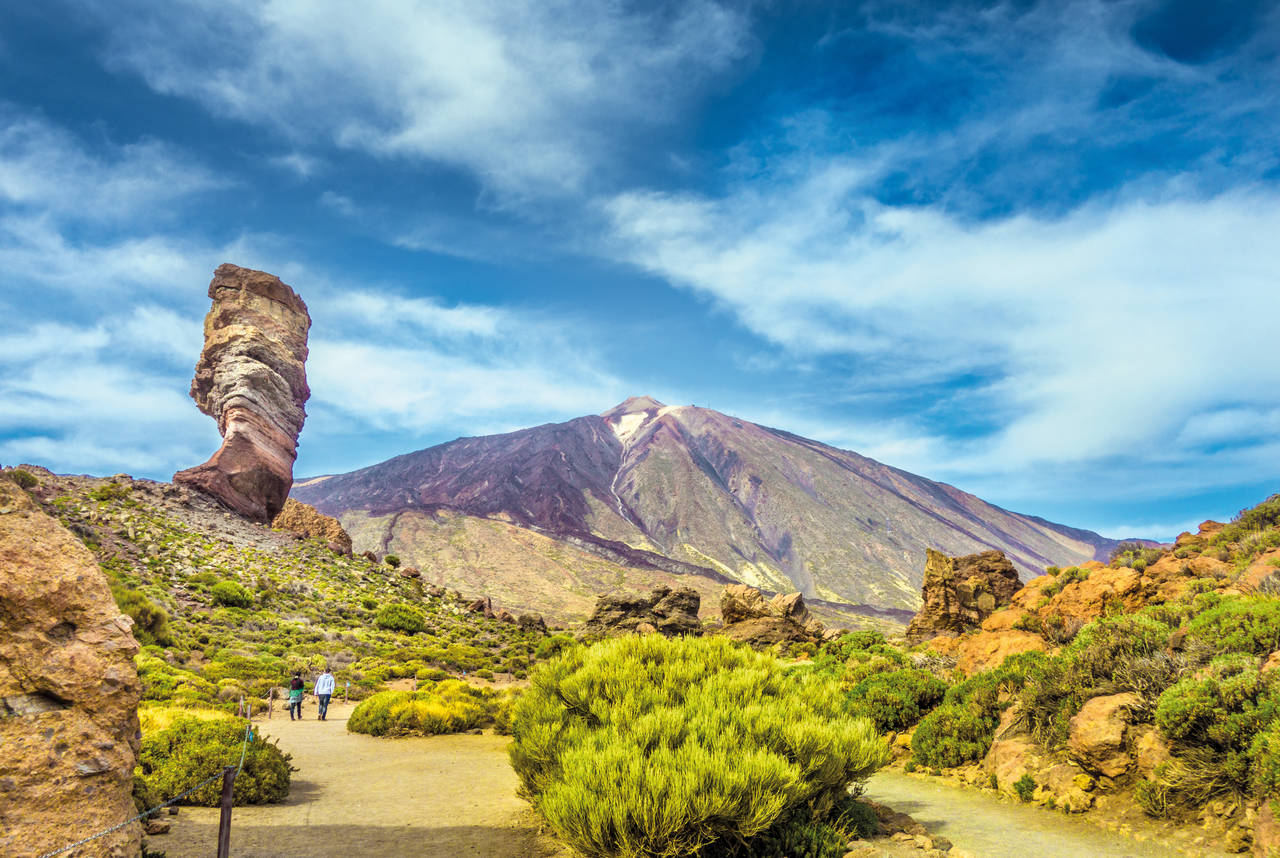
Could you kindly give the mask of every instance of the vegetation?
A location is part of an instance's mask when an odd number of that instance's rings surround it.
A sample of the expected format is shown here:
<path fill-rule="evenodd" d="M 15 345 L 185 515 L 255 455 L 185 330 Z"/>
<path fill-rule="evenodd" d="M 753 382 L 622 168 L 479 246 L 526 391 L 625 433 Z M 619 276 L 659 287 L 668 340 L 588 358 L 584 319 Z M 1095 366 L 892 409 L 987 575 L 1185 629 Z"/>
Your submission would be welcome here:
<path fill-rule="evenodd" d="M 253 711 L 264 710 L 271 695 L 297 670 L 310 679 L 328 665 L 343 690 L 349 681 L 351 697 L 358 701 L 382 689 L 388 681 L 415 677 L 427 681 L 480 670 L 526 676 L 547 635 L 463 611 L 449 598 L 426 595 L 420 582 L 403 578 L 384 564 L 334 553 L 319 541 L 283 539 L 260 545 L 227 537 L 220 519 L 208 528 L 182 504 L 167 501 L 157 486 L 53 475 L 42 480 L 32 495 L 82 539 L 103 568 L 120 609 L 134 620 L 134 632 L 143 648 L 137 659 L 146 702 L 234 711 L 242 698 Z M 387 605 L 402 619 L 389 628 L 379 624 L 376 618 Z M 552 650 L 574 645 L 571 637 L 561 635 Z"/>
<path fill-rule="evenodd" d="M 21 468 L 14 468 L 4 472 L 7 477 L 21 488 L 26 489 L 31 489 L 39 485 L 39 479 L 31 472 Z"/>
<path fill-rule="evenodd" d="M 911 727 L 940 702 L 947 690 L 947 683 L 924 670 L 908 668 L 873 675 L 855 684 L 849 693 L 852 711 L 870 718 L 881 732 L 899 731 Z"/>
<path fill-rule="evenodd" d="M 514 707 L 511 758 L 525 794 L 559 837 L 584 856 L 682 856 L 698 854 L 716 844 L 751 842 L 798 812 L 824 822 L 843 801 L 847 787 L 867 777 L 886 760 L 887 748 L 869 720 L 848 715 L 840 683 L 814 672 L 789 670 L 777 658 L 734 645 L 720 638 L 669 640 L 653 635 L 627 637 L 570 649 L 534 672 L 531 686 Z"/>
<path fill-rule="evenodd" d="M 385 691 L 377 693 L 360 703 L 350 715 L 347 726 L 348 731 L 378 736 L 423 736 L 460 732 L 475 727 L 492 719 L 495 702 L 493 693 L 457 680 L 445 680 L 418 691 Z"/>
<path fill-rule="evenodd" d="M 246 722 L 219 712 L 201 712 L 143 709 L 143 733 L 137 776 L 140 781 L 137 791 L 144 796 L 175 796 L 216 775 L 226 765 L 237 765 L 244 747 L 244 764 L 234 781 L 233 801 L 240 805 L 279 802 L 287 796 L 291 777 L 290 756 L 256 734 L 245 744 Z M 218 806 L 221 790 L 220 780 L 215 779 L 179 803 L 201 806 Z"/>
<path fill-rule="evenodd" d="M 375 621 L 380 628 L 399 631 L 411 634 L 423 631 L 426 626 L 425 619 L 421 611 L 407 604 L 390 604 L 383 607 L 376 615 Z"/>

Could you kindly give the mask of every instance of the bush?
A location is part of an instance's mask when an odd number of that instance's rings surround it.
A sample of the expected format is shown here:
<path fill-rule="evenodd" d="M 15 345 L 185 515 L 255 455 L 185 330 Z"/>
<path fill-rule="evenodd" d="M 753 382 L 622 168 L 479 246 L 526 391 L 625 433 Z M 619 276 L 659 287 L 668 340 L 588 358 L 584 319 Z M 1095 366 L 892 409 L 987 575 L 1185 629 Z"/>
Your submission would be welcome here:
<path fill-rule="evenodd" d="M 1129 567 L 1140 572 L 1159 559 L 1164 553 L 1163 549 L 1146 546 L 1139 542 L 1122 542 L 1113 551 L 1110 557 L 1110 565 L 1114 567 Z"/>
<path fill-rule="evenodd" d="M 223 580 L 213 585 L 210 590 L 210 594 L 215 604 L 236 608 L 247 608 L 251 606 L 253 601 L 251 594 L 240 584 L 234 581 Z"/>
<path fill-rule="evenodd" d="M 139 759 L 139 767 L 146 791 L 169 798 L 218 773 L 224 766 L 238 764 L 245 733 L 245 722 L 225 716 L 206 718 L 185 714 L 173 718 L 168 726 L 149 732 L 144 729 Z M 234 781 L 233 801 L 240 805 L 279 802 L 288 795 L 291 775 L 290 756 L 255 733 L 245 750 L 244 765 Z M 180 802 L 191 805 L 213 807 L 220 803 L 221 781 L 216 779 Z"/>
<path fill-rule="evenodd" d="M 529 688 L 515 706 L 510 754 L 524 793 L 560 838 L 584 856 L 686 856 L 720 841 L 748 841 L 808 805 L 821 816 L 844 798 L 846 786 L 868 776 L 887 760 L 888 750 L 869 720 L 848 715 L 838 682 L 810 671 L 790 671 L 776 658 L 736 646 L 721 638 L 668 638 L 634 635 L 570 650 L 535 671 Z"/>
<path fill-rule="evenodd" d="M 445 680 L 428 689 L 416 691 L 386 691 L 375 694 L 360 703 L 348 718 L 347 729 L 352 732 L 394 737 L 417 735 L 422 736 L 459 732 L 478 726 L 490 717 L 489 695 L 485 691 L 458 680 Z"/>
<path fill-rule="evenodd" d="M 375 622 L 380 628 L 405 632 L 411 634 L 423 631 L 426 627 L 425 618 L 421 611 L 410 605 L 399 603 L 393 603 L 383 607 L 375 616 Z"/>
<path fill-rule="evenodd" d="M 1037 786 L 1036 782 L 1028 773 L 1024 773 L 1013 785 L 1013 789 L 1018 798 L 1023 802 L 1029 802 L 1032 798 Z"/>
<path fill-rule="evenodd" d="M 1267 596 L 1253 596 L 1225 600 L 1192 619 L 1188 625 L 1188 638 L 1202 642 L 1214 651 L 1230 653 L 1248 653 L 1262 657 L 1280 648 L 1280 600 Z"/>
<path fill-rule="evenodd" d="M 152 645 L 169 646 L 173 644 L 172 634 L 168 624 L 169 616 L 166 611 L 153 603 L 142 592 L 113 583 L 111 591 L 118 607 L 133 620 L 133 633 L 139 644 L 143 646 Z"/>
<path fill-rule="evenodd" d="M 914 725 L 926 713 L 940 702 L 947 690 L 947 684 L 927 671 L 915 669 L 904 669 L 875 675 L 858 683 L 850 690 L 849 695 L 853 711 L 870 718 L 881 732 L 899 731 Z"/>
<path fill-rule="evenodd" d="M 546 660 L 554 657 L 565 650 L 577 645 L 577 641 L 572 636 L 565 634 L 556 634 L 543 639 L 538 643 L 534 652 L 534 657 L 539 660 Z"/>
<path fill-rule="evenodd" d="M 369 597 L 363 597 L 361 600 L 362 607 L 367 610 L 373 610 L 377 608 L 378 604 L 376 599 Z"/>
<path fill-rule="evenodd" d="M 35 487 L 39 484 L 39 480 L 35 475 L 28 471 L 20 468 L 15 468 L 6 472 L 9 479 L 23 489 L 30 489 Z"/>
<path fill-rule="evenodd" d="M 397 555 L 389 554 L 384 557 L 384 562 L 393 569 L 398 568 L 401 564 L 401 560 Z"/>
<path fill-rule="evenodd" d="M 999 724 L 961 704 L 945 703 L 923 719 L 912 734 L 911 745 L 913 757 L 917 763 L 934 768 L 949 768 L 982 758 L 990 747 L 995 727 Z"/>
<path fill-rule="evenodd" d="M 130 486 L 120 483 L 112 482 L 108 482 L 99 486 L 88 493 L 89 497 L 96 501 L 104 501 L 121 500 L 130 496 L 132 490 Z"/>

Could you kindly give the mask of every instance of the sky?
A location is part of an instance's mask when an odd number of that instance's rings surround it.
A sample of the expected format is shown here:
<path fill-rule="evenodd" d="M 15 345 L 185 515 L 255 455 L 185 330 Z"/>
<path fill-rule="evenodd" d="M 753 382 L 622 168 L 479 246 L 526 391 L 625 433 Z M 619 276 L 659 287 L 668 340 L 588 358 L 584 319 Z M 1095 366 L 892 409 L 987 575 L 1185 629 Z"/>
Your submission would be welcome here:
<path fill-rule="evenodd" d="M 163 0 L 52 0 L 0 7 L 0 463 L 34 462 L 61 472 L 167 477 L 217 449 L 217 427 L 187 398 L 213 269 L 224 261 L 276 273 L 304 297 L 313 319 L 307 370 L 312 391 L 295 474 L 344 472 L 437 443 L 601 412 L 632 394 L 704 406 L 805 435 L 965 489 L 1004 507 L 1116 536 L 1168 539 L 1205 518 L 1224 518 L 1280 489 L 1280 3 L 1237 0 L 986 2 L 620 2 L 616 0 Z"/>

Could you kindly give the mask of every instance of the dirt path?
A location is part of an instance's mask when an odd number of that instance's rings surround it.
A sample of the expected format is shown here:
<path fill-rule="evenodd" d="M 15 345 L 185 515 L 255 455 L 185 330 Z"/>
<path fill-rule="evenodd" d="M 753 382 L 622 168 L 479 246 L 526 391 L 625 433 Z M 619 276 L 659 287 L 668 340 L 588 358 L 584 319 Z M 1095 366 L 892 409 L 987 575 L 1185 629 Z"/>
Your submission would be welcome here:
<path fill-rule="evenodd" d="M 866 796 L 908 814 L 934 834 L 939 834 L 976 858 L 1132 858 L 1167 858 L 1182 855 L 1203 858 L 1227 858 L 1226 854 L 1208 845 L 1190 842 L 1188 831 L 1173 831 L 1152 821 L 1134 822 L 1124 834 L 1107 831 L 1086 820 L 1047 809 L 1005 801 L 989 793 L 970 790 L 936 780 L 884 770 L 869 779 Z"/>
<path fill-rule="evenodd" d="M 261 729 L 292 756 L 296 771 L 288 800 L 281 804 L 234 809 L 231 848 L 233 858 L 346 858 L 496 856 L 547 858 L 558 854 L 554 843 L 538 836 L 537 821 L 528 805 L 516 795 L 517 779 L 506 758 L 507 737 L 459 735 L 414 739 L 379 739 L 347 732 L 345 721 L 353 706 L 333 705 L 325 722 L 315 720 L 315 705 L 308 705 L 306 719 L 295 723 L 279 716 L 261 723 Z M 166 851 L 168 858 L 211 858 L 216 852 L 217 809 L 183 807 L 178 817 L 163 817 L 173 822 L 172 833 L 147 839 L 150 847 Z"/>

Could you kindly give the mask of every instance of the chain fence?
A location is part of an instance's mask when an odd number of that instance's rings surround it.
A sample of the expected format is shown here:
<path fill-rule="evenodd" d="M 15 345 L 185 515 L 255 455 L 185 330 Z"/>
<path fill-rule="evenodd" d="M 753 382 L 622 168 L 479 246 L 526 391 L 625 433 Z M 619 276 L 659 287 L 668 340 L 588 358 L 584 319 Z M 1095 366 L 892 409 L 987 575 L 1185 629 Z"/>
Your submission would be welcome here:
<path fill-rule="evenodd" d="M 53 851 L 44 853 L 38 858 L 50 858 L 67 852 L 120 830 L 182 800 L 223 776 L 224 767 L 216 773 L 176 796 L 121 823 Z M 237 774 L 242 770 L 247 752 L 247 746 L 252 734 L 252 723 L 247 721 L 239 762 L 235 767 Z"/>

